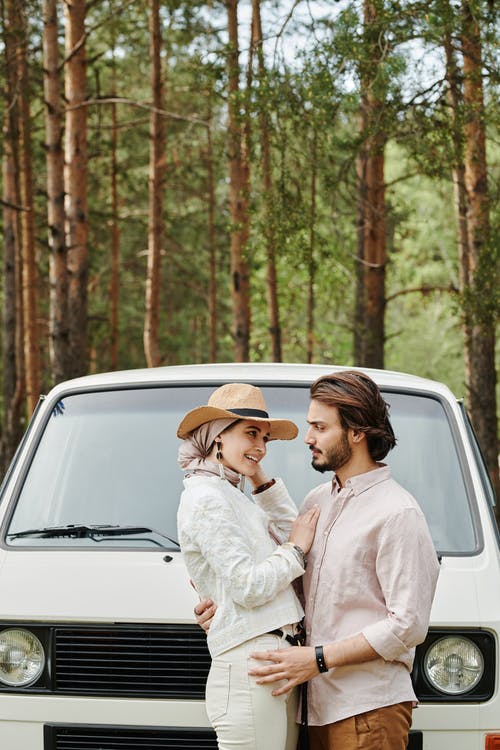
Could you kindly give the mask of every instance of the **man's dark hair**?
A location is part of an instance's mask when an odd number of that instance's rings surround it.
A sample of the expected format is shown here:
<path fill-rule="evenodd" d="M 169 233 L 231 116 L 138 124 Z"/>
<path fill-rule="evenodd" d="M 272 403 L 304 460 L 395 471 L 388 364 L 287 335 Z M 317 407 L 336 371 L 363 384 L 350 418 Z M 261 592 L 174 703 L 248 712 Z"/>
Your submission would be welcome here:
<path fill-rule="evenodd" d="M 318 378 L 312 385 L 310 389 L 311 398 L 338 409 L 340 421 L 344 429 L 350 428 L 354 430 L 365 434 L 369 451 L 372 458 L 377 461 L 382 460 L 397 442 L 389 418 L 388 405 L 384 400 L 376 383 L 364 373 L 353 370 L 347 370 Z"/>

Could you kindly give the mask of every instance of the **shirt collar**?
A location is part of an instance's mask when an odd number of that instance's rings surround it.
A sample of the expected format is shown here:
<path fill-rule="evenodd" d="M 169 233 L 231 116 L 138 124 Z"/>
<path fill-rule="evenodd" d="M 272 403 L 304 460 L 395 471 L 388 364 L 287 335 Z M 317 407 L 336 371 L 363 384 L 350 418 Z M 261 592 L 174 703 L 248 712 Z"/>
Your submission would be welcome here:
<path fill-rule="evenodd" d="M 349 478 L 342 488 L 335 473 L 332 480 L 332 491 L 340 492 L 342 489 L 346 489 L 357 495 L 390 478 L 391 475 L 389 466 L 380 462 L 377 468 L 369 471 Z"/>

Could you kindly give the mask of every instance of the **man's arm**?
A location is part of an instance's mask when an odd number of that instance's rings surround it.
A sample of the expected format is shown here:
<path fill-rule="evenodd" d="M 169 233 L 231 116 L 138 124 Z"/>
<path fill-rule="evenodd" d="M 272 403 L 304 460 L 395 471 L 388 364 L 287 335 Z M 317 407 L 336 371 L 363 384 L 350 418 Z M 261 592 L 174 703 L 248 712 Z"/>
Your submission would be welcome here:
<path fill-rule="evenodd" d="M 273 651 L 253 653 L 251 657 L 258 660 L 272 661 L 272 664 L 250 669 L 248 674 L 257 677 L 256 683 L 261 684 L 270 683 L 282 680 L 287 680 L 283 686 L 273 691 L 273 695 L 280 695 L 289 691 L 294 687 L 317 676 L 320 672 L 314 647 L 290 647 L 292 648 Z M 379 654 L 373 649 L 362 634 L 358 635 L 322 646 L 325 665 L 328 669 L 335 667 L 354 665 L 381 658 Z"/>

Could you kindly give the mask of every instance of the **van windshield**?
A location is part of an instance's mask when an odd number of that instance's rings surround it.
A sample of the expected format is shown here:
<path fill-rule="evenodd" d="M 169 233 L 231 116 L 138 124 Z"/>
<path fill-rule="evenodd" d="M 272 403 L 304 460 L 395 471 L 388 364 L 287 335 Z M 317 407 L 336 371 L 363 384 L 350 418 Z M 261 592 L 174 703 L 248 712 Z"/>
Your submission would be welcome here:
<path fill-rule="evenodd" d="M 6 543 L 15 546 L 154 548 L 177 549 L 176 516 L 183 475 L 177 463 L 179 441 L 176 437 L 177 424 L 187 411 L 207 401 L 215 386 L 165 386 L 69 394 L 52 411 L 28 471 L 6 534 Z M 388 457 L 395 478 L 415 496 L 425 512 L 438 553 L 471 554 L 478 546 L 459 459 L 446 413 L 439 400 L 416 393 L 386 393 L 398 444 Z M 271 415 L 293 419 L 300 428 L 299 438 L 290 442 L 270 442 L 265 470 L 271 476 L 282 476 L 298 506 L 309 489 L 330 477 L 313 471 L 304 441 L 309 394 L 306 386 L 265 386 L 263 390 Z M 71 534 L 73 525 L 83 532 Z"/>

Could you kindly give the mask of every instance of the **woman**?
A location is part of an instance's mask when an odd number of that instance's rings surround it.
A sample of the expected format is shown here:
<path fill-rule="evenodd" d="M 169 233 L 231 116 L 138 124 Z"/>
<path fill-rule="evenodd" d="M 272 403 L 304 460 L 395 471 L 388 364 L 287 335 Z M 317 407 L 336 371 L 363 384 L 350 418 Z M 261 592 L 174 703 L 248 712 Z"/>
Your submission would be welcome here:
<path fill-rule="evenodd" d="M 295 750 L 297 738 L 295 719 L 296 699 L 294 693 L 275 698 L 267 686 L 258 685 L 248 674 L 249 654 L 254 651 L 287 648 L 300 642 L 303 611 L 291 585 L 292 581 L 303 574 L 319 513 L 317 507 L 300 517 L 281 479 L 268 480 L 261 465 L 268 440 L 296 438 L 297 426 L 289 420 L 270 419 L 261 390 L 248 384 L 234 383 L 224 385 L 213 393 L 207 405 L 188 412 L 179 425 L 177 436 L 184 440 L 179 451 L 179 463 L 186 473 L 178 514 L 179 539 L 189 573 L 200 596 L 217 602 L 217 608 L 207 637 L 212 663 L 206 686 L 206 702 L 208 717 L 217 734 L 219 750 Z M 247 477 L 253 486 L 253 503 L 238 487 Z"/>

